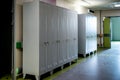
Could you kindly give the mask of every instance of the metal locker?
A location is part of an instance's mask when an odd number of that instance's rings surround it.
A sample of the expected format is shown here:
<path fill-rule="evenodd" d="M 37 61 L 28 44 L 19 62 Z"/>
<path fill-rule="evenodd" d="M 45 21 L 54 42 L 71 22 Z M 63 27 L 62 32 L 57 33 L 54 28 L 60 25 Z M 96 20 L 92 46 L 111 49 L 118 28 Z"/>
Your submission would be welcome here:
<path fill-rule="evenodd" d="M 74 21 L 74 28 L 75 29 L 74 34 L 74 55 L 73 53 L 75 59 L 76 58 L 78 57 L 78 54 L 75 53 L 78 53 L 78 27 L 75 26 L 78 26 L 78 22 L 77 19 L 78 21 L 78 16 L 74 14 L 77 14 L 75 13 L 74 12 L 73 18 L 76 18 L 72 20 Z"/>
<path fill-rule="evenodd" d="M 38 1 L 34 1 L 34 2 L 28 4 L 26 3 L 22 4 L 24 5 L 23 8 L 23 71 L 24 77 L 26 73 L 27 74 L 36 75 L 37 77 L 38 79 L 39 77 L 38 78 L 39 74 L 39 12 L 38 8 L 39 10 L 39 5 Z"/>
<path fill-rule="evenodd" d="M 84 57 L 86 57 L 86 54 L 91 54 L 89 53 L 95 51 L 95 48 L 97 51 L 97 46 L 95 45 L 97 45 L 96 41 L 97 43 L 96 38 L 96 33 L 97 35 L 96 30 L 96 26 L 97 28 L 96 24 L 97 24 L 95 19 L 94 21 L 94 18 L 95 16 L 91 14 L 82 14 L 78 15 L 78 26 L 79 24 L 78 29 L 78 48 L 79 54 L 83 54 Z"/>
<path fill-rule="evenodd" d="M 65 64 L 66 63 L 78 58 L 77 55 L 78 52 L 77 51 L 78 46 L 77 45 L 77 14 L 75 11 L 74 13 L 71 11 L 70 10 L 59 7 L 35 0 L 34 2 L 28 3 L 23 4 L 23 50 L 23 71 L 24 77 L 26 73 L 27 74 L 35 75 L 37 80 L 39 80 L 41 75 L 49 71 L 51 71 L 56 68 Z"/>

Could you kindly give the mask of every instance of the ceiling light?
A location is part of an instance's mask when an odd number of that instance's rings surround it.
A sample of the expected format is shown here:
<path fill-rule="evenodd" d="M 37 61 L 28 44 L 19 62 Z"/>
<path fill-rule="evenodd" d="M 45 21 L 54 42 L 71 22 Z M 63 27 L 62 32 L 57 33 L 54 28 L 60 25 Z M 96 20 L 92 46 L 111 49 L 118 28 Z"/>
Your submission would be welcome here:
<path fill-rule="evenodd" d="M 114 7 L 120 7 L 120 4 L 115 4 Z"/>

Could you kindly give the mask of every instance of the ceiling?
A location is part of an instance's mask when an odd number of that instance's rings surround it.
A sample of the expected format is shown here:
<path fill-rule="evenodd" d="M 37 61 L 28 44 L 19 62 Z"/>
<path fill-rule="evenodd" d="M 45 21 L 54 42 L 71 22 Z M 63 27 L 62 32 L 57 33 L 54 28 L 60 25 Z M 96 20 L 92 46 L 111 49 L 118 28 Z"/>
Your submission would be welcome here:
<path fill-rule="evenodd" d="M 119 3 L 120 5 L 120 0 L 63 0 L 68 2 L 71 3 L 85 3 L 81 6 L 84 6 L 90 9 L 95 10 L 105 10 L 116 9 L 120 9 L 120 7 L 114 7 L 114 4 L 118 4 Z"/>

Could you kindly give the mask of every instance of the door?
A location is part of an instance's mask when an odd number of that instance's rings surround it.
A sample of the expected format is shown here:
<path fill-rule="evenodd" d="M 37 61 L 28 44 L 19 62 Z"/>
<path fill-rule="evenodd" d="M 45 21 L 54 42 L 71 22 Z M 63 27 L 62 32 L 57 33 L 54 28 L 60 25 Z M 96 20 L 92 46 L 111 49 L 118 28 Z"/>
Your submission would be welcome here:
<path fill-rule="evenodd" d="M 104 33 L 103 42 L 103 46 L 106 48 L 111 48 L 111 37 L 110 33 L 111 35 L 110 24 L 110 18 L 108 17 L 106 17 L 103 22 L 103 35 Z"/>
<path fill-rule="evenodd" d="M 49 21 L 51 21 L 51 27 L 49 23 L 49 26 L 48 31 L 49 31 L 51 32 L 47 34 L 50 35 L 50 34 L 52 35 L 48 37 L 51 42 L 51 45 L 50 43 L 51 46 L 50 45 L 51 48 L 50 52 L 51 50 L 51 59 L 53 66 L 52 64 L 52 69 L 56 68 L 56 67 L 58 64 L 58 50 L 57 46 L 59 42 L 58 40 L 57 42 L 58 32 L 58 12 L 57 7 L 51 6 L 51 16 L 50 17 L 52 18 L 49 18 Z"/>
<path fill-rule="evenodd" d="M 64 64 L 62 63 L 66 62 L 67 58 L 67 53 L 66 55 L 67 51 L 67 46 L 65 45 L 67 45 L 66 41 L 66 37 L 67 27 L 66 28 L 67 25 L 66 24 L 67 20 L 65 12 L 66 11 L 60 8 L 58 8 L 58 19 L 59 23 L 57 24 L 59 24 L 58 31 L 58 42 L 57 40 L 58 44 L 58 61 L 59 65 Z"/>
<path fill-rule="evenodd" d="M 47 8 L 45 4 L 40 4 L 40 33 L 39 31 L 40 35 L 40 59 L 39 57 L 40 61 L 40 64 L 39 62 L 40 66 L 40 72 L 41 74 L 47 71 L 47 56 L 46 58 L 47 54 L 47 44 L 48 46 L 47 37 L 47 15 L 46 17 L 47 13 Z"/>

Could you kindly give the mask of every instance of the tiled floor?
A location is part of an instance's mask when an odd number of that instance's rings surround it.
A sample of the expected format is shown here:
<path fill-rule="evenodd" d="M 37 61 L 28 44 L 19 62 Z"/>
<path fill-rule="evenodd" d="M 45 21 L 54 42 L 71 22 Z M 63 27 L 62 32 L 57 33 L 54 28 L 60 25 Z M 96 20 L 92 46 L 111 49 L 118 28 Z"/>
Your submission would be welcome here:
<path fill-rule="evenodd" d="M 76 63 L 72 64 L 72 65 L 65 68 L 64 69 L 57 72 L 52 75 L 47 77 L 41 80 L 120 80 L 120 42 L 112 42 L 112 44 L 111 49 L 104 49 L 102 48 L 98 50 L 98 52 L 87 57 L 86 58 L 80 57 Z M 1 80 L 11 80 L 10 77 L 2 77 L 4 78 L 0 79 Z M 16 79 L 19 80 L 23 80 L 22 78 L 18 78 L 20 79 Z M 31 79 L 27 79 L 25 80 L 29 80 Z"/>

